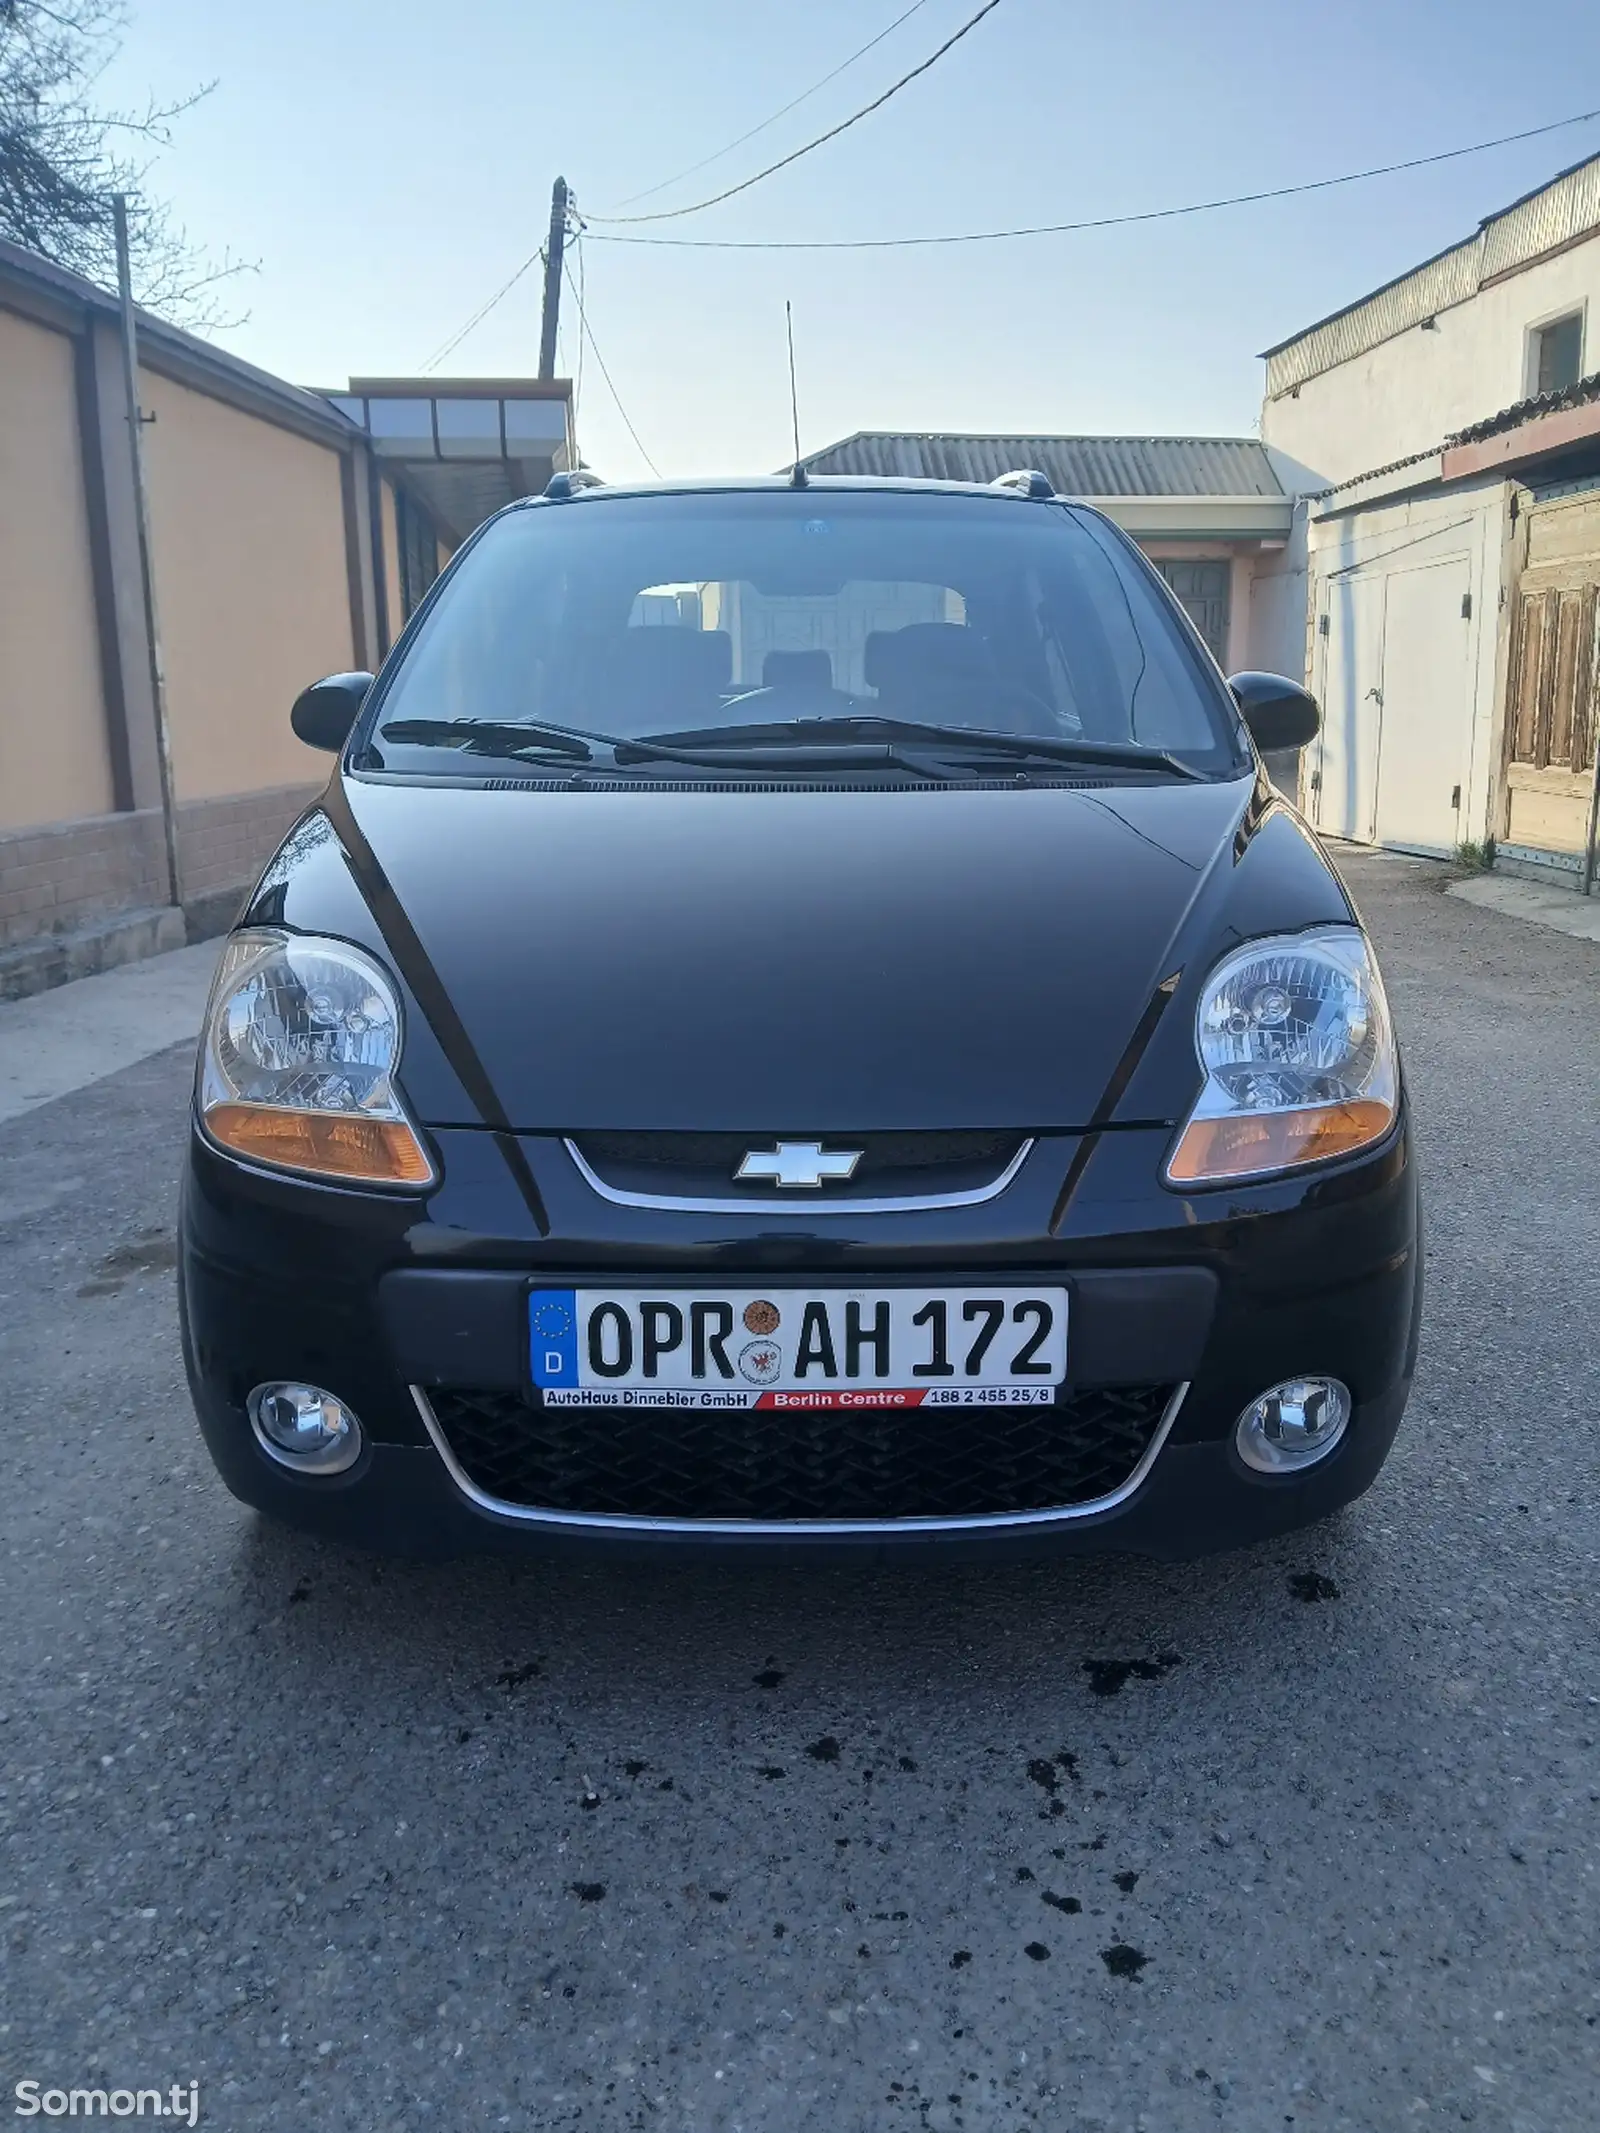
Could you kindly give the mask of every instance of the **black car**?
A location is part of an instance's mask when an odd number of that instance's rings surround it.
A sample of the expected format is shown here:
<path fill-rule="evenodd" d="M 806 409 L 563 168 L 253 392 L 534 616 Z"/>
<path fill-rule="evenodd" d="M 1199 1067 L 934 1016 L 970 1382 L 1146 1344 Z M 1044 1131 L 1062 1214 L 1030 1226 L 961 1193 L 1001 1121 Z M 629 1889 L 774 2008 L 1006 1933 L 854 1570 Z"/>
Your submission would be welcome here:
<path fill-rule="evenodd" d="M 1336 871 L 1256 755 L 1312 738 L 1317 708 L 1295 683 L 1255 673 L 1225 681 L 1153 568 L 1107 519 L 1029 475 L 987 487 L 813 479 L 614 491 L 573 477 L 489 520 L 445 570 L 382 670 L 317 683 L 293 707 L 297 733 L 340 754 L 328 788 L 269 864 L 223 954 L 202 1039 L 183 1203 L 181 1293 L 190 1384 L 212 1457 L 237 1496 L 293 1524 L 411 1554 L 561 1544 L 1129 1550 L 1176 1557 L 1255 1540 L 1328 1513 L 1371 1484 L 1397 1431 L 1413 1370 L 1420 1296 L 1417 1183 L 1395 1040 L 1373 951 Z"/>

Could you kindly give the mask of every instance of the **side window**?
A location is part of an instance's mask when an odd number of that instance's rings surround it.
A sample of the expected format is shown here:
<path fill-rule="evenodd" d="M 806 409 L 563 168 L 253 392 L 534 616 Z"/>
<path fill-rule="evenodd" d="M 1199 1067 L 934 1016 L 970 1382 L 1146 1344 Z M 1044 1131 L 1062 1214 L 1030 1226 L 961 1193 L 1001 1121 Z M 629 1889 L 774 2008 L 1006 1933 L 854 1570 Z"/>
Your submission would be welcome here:
<path fill-rule="evenodd" d="M 1582 373 L 1583 313 L 1576 311 L 1530 329 L 1528 339 L 1527 390 L 1530 397 L 1561 391 L 1577 382 Z"/>

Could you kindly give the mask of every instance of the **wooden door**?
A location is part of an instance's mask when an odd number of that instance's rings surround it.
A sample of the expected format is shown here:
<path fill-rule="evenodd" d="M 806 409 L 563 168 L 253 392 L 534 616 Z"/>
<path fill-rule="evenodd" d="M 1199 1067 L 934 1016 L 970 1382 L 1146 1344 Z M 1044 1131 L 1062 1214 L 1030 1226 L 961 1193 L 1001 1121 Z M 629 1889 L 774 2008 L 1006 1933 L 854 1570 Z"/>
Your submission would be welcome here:
<path fill-rule="evenodd" d="M 1505 788 L 1501 837 L 1508 846 L 1552 855 L 1572 866 L 1580 866 L 1588 841 L 1595 793 L 1597 732 L 1600 728 L 1600 493 L 1598 489 L 1533 505 L 1528 512 L 1526 559 L 1517 589 L 1504 718 Z"/>

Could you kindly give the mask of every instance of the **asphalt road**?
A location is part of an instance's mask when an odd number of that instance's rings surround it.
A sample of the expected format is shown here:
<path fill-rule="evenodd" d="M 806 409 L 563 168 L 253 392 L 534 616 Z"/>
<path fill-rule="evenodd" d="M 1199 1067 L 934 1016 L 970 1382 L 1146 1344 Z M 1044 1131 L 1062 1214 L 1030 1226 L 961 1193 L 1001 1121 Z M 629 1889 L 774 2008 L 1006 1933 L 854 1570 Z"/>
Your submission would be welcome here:
<path fill-rule="evenodd" d="M 1383 953 L 1415 1089 L 1426 1168 L 1431 1284 L 1421 1376 L 1396 1453 L 1374 1492 L 1331 1524 L 1253 1553 L 1174 1569 L 1124 1561 L 1014 1571 L 415 1567 L 344 1554 L 262 1526 L 222 1491 L 201 1452 L 180 1379 L 171 1267 L 174 1184 L 188 1067 L 178 1047 L 0 1126 L 0 1416 L 5 1456 L 0 1674 L 0 2117 L 20 2079 L 64 2087 L 199 2084 L 200 2123 L 226 2128 L 663 2129 L 663 2133 L 841 2133 L 924 2128 L 1374 2133 L 1469 2123 L 1488 2133 L 1585 2133 L 1599 2123 L 1600 1681 L 1595 1632 L 1600 1378 L 1600 949 L 1440 895 L 1436 870 L 1367 858 L 1351 871 Z"/>

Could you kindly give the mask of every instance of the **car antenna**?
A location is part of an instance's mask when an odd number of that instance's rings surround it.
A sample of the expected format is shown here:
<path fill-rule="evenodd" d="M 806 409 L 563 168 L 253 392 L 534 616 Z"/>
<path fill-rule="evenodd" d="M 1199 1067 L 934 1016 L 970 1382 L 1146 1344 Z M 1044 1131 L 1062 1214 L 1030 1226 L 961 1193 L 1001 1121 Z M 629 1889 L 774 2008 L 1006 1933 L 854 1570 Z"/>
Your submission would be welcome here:
<path fill-rule="evenodd" d="M 809 487 L 809 479 L 801 456 L 799 430 L 792 314 L 792 303 L 787 298 L 785 303 L 794 444 L 794 461 L 789 485 L 793 488 L 802 489 Z"/>

